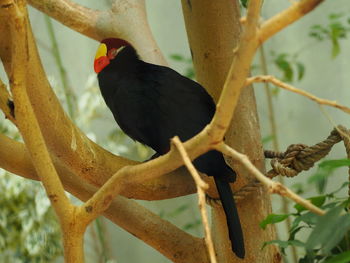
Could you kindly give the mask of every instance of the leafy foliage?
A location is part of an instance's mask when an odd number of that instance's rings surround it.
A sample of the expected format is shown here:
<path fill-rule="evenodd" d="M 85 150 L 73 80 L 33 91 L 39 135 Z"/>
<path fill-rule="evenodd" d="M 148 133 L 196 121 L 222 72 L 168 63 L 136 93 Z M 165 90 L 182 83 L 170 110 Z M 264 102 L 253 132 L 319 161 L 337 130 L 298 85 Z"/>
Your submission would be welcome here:
<path fill-rule="evenodd" d="M 269 215 L 268 215 L 266 219 L 265 219 L 260 223 L 260 227 L 265 230 L 268 224 L 273 224 L 284 221 L 287 217 L 288 219 L 289 214 L 271 214 Z"/>
<path fill-rule="evenodd" d="M 349 256 L 350 244 L 348 241 L 350 237 L 350 214 L 346 213 L 348 209 L 349 203 L 348 197 L 344 197 L 344 188 L 348 186 L 348 182 L 342 183 L 338 189 L 330 193 L 325 193 L 326 185 L 328 178 L 333 175 L 338 168 L 343 167 L 348 167 L 350 164 L 350 159 L 341 159 L 339 160 L 327 160 L 320 163 L 317 171 L 308 179 L 308 184 L 317 188 L 321 195 L 308 198 L 313 204 L 327 211 L 324 216 L 319 216 L 310 212 L 298 204 L 294 205 L 295 212 L 288 214 L 272 214 L 262 221 L 260 225 L 264 229 L 269 224 L 273 224 L 284 221 L 289 217 L 293 218 L 288 240 L 273 240 L 265 243 L 264 246 L 274 244 L 280 247 L 282 253 L 285 253 L 285 249 L 290 246 L 295 246 L 304 249 L 304 255 L 299 259 L 299 263 L 329 262 L 333 263 L 349 262 L 350 254 Z M 303 232 L 309 234 L 306 240 L 301 240 L 297 238 Z M 305 192 L 299 184 L 298 188 L 301 193 Z M 319 186 L 322 181 L 322 187 Z"/>
<path fill-rule="evenodd" d="M 240 0 L 241 5 L 245 8 L 247 8 L 248 2 L 250 0 Z"/>
<path fill-rule="evenodd" d="M 39 183 L 26 180 L 10 174 L 1 170 L 0 173 L 0 190 L 2 194 L 0 196 L 0 262 L 52 262 L 58 257 L 62 255 L 61 241 L 59 227 L 52 209 L 43 189 Z"/>
<path fill-rule="evenodd" d="M 348 159 L 341 159 L 337 160 L 327 160 L 320 163 L 317 170 L 315 174 L 310 177 L 309 176 L 308 183 L 315 184 L 316 188 L 319 193 L 323 193 L 324 192 L 327 185 L 328 180 L 334 173 L 336 169 L 341 167 L 350 166 L 350 160 Z"/>
<path fill-rule="evenodd" d="M 350 18 L 346 19 L 344 13 L 333 13 L 328 16 L 329 23 L 326 25 L 317 24 L 312 26 L 309 33 L 309 36 L 319 41 L 323 41 L 327 40 L 331 41 L 332 47 L 332 58 L 336 58 L 339 54 L 341 50 L 340 40 L 347 38 L 348 34 L 350 31 Z"/>
<path fill-rule="evenodd" d="M 25 262 L 37 263 L 46 262 L 52 262 L 63 254 L 61 243 L 60 229 L 53 210 L 43 188 L 39 182 L 30 181 L 11 174 L 0 169 L 0 258 L 0 262 L 8 263 Z M 0 132 L 7 135 L 16 140 L 21 140 L 21 139 L 16 127 L 8 121 L 1 120 L 0 123 Z"/>
<path fill-rule="evenodd" d="M 305 68 L 304 64 L 297 59 L 297 54 L 293 54 L 284 53 L 276 54 L 275 52 L 271 52 L 273 63 L 278 70 L 282 73 L 282 77 L 281 79 L 285 82 L 292 82 L 296 80 L 298 81 L 302 80 L 305 74 Z"/>

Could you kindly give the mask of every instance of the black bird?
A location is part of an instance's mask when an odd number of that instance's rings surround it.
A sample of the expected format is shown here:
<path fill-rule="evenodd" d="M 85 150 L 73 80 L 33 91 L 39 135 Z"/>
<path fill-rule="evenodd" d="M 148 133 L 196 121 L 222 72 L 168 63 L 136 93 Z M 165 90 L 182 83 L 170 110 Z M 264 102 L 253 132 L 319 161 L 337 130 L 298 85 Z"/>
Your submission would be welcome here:
<path fill-rule="evenodd" d="M 170 139 L 176 135 L 184 142 L 198 133 L 211 121 L 216 109 L 213 99 L 200 84 L 185 77 L 170 68 L 143 62 L 138 56 L 134 48 L 127 42 L 120 39 L 110 38 L 102 41 L 95 58 L 94 65 L 95 72 L 98 73 L 98 79 L 101 92 L 106 103 L 112 112 L 116 121 L 122 130 L 133 139 L 152 148 L 159 156 L 168 152 L 170 148 Z M 194 160 L 195 167 L 201 172 L 214 177 L 218 191 L 226 216 L 228 230 L 233 252 L 240 258 L 244 258 L 245 253 L 243 237 L 240 221 L 229 183 L 235 181 L 237 175 L 226 163 L 221 152 L 213 150 L 200 156 Z"/>

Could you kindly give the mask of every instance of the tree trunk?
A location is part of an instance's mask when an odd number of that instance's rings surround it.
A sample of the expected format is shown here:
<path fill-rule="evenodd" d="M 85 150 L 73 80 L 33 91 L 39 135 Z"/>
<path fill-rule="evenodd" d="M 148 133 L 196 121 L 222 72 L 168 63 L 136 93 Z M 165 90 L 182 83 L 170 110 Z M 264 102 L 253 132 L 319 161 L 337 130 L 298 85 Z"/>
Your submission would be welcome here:
<path fill-rule="evenodd" d="M 192 56 L 196 73 L 197 81 L 203 85 L 217 102 L 233 57 L 235 47 L 238 43 L 241 29 L 239 20 L 240 16 L 238 1 L 228 0 L 213 1 L 209 0 L 182 0 L 183 12 Z M 213 209 L 213 232 L 216 251 L 218 255 L 218 262 L 257 262 L 262 263 L 281 262 L 281 255 L 273 245 L 261 250 L 263 242 L 275 239 L 275 229 L 270 227 L 263 231 L 258 225 L 271 211 L 270 197 L 264 188 L 259 188 L 237 204 L 245 238 L 246 254 L 244 261 L 237 258 L 231 251 L 227 231 L 225 218 L 222 209 Z M 254 94 L 252 87 L 243 89 L 232 123 L 225 137 L 226 142 L 240 152 L 245 153 L 260 170 L 264 172 L 264 161 Z M 253 179 L 241 166 L 232 164 L 238 175 L 238 179 L 234 186 L 235 191 Z"/>

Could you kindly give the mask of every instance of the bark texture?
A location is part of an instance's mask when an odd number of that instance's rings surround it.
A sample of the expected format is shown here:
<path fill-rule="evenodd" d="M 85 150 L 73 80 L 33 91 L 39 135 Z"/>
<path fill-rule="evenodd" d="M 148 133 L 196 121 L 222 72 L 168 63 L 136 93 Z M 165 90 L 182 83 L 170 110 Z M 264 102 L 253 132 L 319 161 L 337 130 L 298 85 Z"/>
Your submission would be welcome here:
<path fill-rule="evenodd" d="M 241 30 L 238 2 L 230 0 L 221 1 L 201 0 L 182 0 L 185 21 L 191 52 L 193 58 L 197 81 L 203 85 L 217 102 L 234 55 L 234 50 L 238 43 Z M 235 257 L 231 251 L 225 227 L 225 218 L 221 208 L 213 210 L 213 216 L 215 242 L 219 262 L 281 262 L 281 257 L 277 249 L 271 246 L 261 251 L 262 242 L 271 240 L 275 238 L 275 230 L 271 228 L 263 230 L 258 225 L 271 211 L 270 197 L 262 187 L 258 192 L 253 193 L 244 200 L 238 203 L 238 207 L 245 238 L 246 258 L 242 261 Z M 260 170 L 264 172 L 264 162 L 254 93 L 251 86 L 243 90 L 230 127 L 226 135 L 226 142 L 237 150 L 249 156 L 251 160 Z M 241 166 L 233 164 L 234 168 L 238 174 L 238 179 L 233 187 L 237 189 L 253 179 Z"/>

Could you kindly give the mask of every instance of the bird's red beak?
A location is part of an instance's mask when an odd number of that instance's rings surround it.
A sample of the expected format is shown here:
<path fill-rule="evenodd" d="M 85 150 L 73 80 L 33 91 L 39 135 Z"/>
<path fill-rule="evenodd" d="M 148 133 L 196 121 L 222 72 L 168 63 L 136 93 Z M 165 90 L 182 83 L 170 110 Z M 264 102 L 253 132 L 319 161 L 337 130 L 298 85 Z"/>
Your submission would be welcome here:
<path fill-rule="evenodd" d="M 94 69 L 96 73 L 98 73 L 102 71 L 110 62 L 110 60 L 107 55 L 107 48 L 106 44 L 102 43 L 99 47 L 96 53 L 94 61 Z"/>

